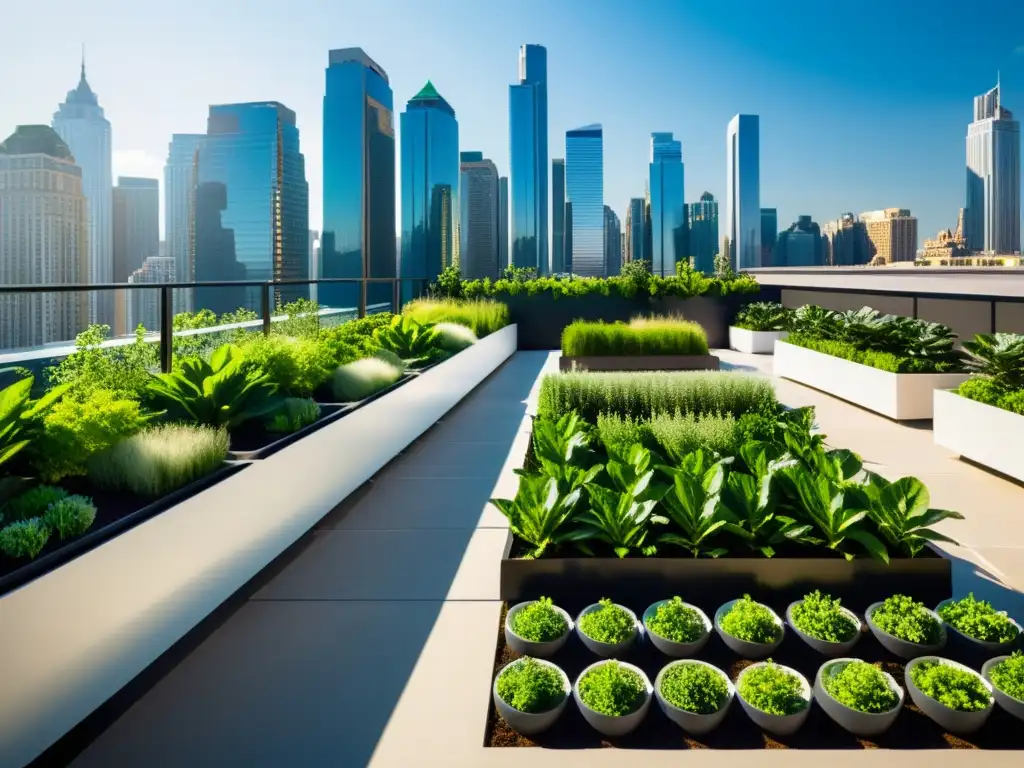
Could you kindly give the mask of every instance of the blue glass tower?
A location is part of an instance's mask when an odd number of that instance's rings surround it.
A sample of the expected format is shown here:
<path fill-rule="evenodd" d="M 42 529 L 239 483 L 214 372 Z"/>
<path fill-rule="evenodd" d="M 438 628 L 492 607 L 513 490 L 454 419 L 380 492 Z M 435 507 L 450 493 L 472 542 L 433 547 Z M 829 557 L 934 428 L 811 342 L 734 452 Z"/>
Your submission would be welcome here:
<path fill-rule="evenodd" d="M 759 119 L 757 115 L 736 115 L 729 123 L 727 129 L 727 171 L 725 236 L 729 238 L 734 268 L 740 270 L 761 266 L 761 233 L 759 183 Z"/>
<path fill-rule="evenodd" d="M 689 216 L 690 252 L 693 258 L 693 267 L 699 271 L 709 274 L 714 273 L 714 257 L 718 253 L 719 241 L 719 206 L 710 192 L 703 192 L 699 202 L 689 204 Z"/>
<path fill-rule="evenodd" d="M 603 185 L 603 132 L 601 124 L 594 124 L 566 132 L 566 194 L 568 215 L 566 225 L 571 241 L 571 268 L 573 273 L 580 276 L 601 277 L 605 272 L 605 223 Z"/>
<path fill-rule="evenodd" d="M 684 168 L 681 152 L 681 142 L 674 140 L 672 132 L 651 134 L 651 159 L 649 167 L 649 184 L 651 213 L 652 271 L 655 275 L 670 276 L 675 274 L 675 263 L 688 258 L 686 216 L 684 197 Z"/>
<path fill-rule="evenodd" d="M 565 253 L 565 159 L 555 158 L 552 163 L 552 273 L 562 273 L 567 271 Z"/>
<path fill-rule="evenodd" d="M 457 120 L 453 109 L 429 81 L 410 101 L 400 118 L 401 134 L 401 246 L 400 277 L 435 279 L 443 269 L 458 262 L 459 243 L 458 239 L 460 162 Z M 423 294 L 427 284 L 413 281 L 402 281 L 402 302 Z"/>
<path fill-rule="evenodd" d="M 510 127 L 511 209 L 512 262 L 514 266 L 536 268 L 539 274 L 547 274 L 550 269 L 548 239 L 547 50 L 541 45 L 522 45 L 519 54 L 519 83 L 509 86 Z"/>
<path fill-rule="evenodd" d="M 308 189 L 294 113 L 276 101 L 210 106 L 206 136 L 198 152 L 195 200 L 195 277 L 197 281 L 303 279 L 308 277 Z M 208 308 L 220 314 L 242 307 L 259 312 L 262 295 L 259 288 L 199 288 L 195 295 L 195 309 Z M 290 286 L 277 289 L 276 302 L 286 302 L 308 296 L 308 286 Z"/>
<path fill-rule="evenodd" d="M 323 225 L 320 267 L 321 277 L 374 278 L 392 278 L 396 277 L 395 152 L 392 93 L 386 72 L 360 48 L 330 50 L 323 107 Z M 334 307 L 353 307 L 357 305 L 359 288 L 355 285 L 320 285 L 319 303 Z M 367 285 L 367 301 L 372 309 L 391 305 L 392 285 L 383 283 Z"/>

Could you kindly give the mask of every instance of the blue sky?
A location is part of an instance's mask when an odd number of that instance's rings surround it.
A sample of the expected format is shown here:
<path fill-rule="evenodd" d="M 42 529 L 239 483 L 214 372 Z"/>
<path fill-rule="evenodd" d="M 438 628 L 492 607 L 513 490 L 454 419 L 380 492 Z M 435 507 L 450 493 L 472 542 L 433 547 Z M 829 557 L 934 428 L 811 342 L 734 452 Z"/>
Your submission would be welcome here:
<path fill-rule="evenodd" d="M 114 127 L 115 174 L 160 176 L 171 132 L 203 132 L 209 103 L 278 99 L 297 112 L 310 187 L 312 227 L 320 220 L 321 106 L 328 49 L 360 45 L 388 71 L 398 112 L 429 78 L 458 112 L 461 148 L 482 150 L 505 174 L 508 169 L 508 85 L 516 80 L 518 45 L 528 41 L 549 47 L 549 145 L 552 156 L 563 155 L 565 130 L 596 121 L 605 127 L 605 199 L 622 217 L 629 197 L 643 194 L 651 131 L 672 131 L 682 141 L 688 201 L 708 190 L 720 199 L 725 188 L 725 128 L 733 113 L 747 112 L 761 115 L 761 206 L 777 208 L 783 228 L 803 213 L 825 222 L 843 212 L 907 206 L 919 217 L 921 238 L 954 224 L 964 196 L 964 139 L 974 96 L 990 88 L 1001 69 L 1005 106 L 1024 118 L 1024 3 L 1019 0 L 864 0 L 852 5 L 829 0 L 732 0 L 720 3 L 683 0 L 524 0 L 500 3 L 483 0 L 293 0 L 180 0 L 162 4 L 124 0 L 51 0 L 44 7 L 22 2 L 4 11 L 4 44 L 0 52 L 0 134 L 8 135 L 17 124 L 46 122 L 77 78 L 81 41 L 86 44 L 89 79 Z"/>

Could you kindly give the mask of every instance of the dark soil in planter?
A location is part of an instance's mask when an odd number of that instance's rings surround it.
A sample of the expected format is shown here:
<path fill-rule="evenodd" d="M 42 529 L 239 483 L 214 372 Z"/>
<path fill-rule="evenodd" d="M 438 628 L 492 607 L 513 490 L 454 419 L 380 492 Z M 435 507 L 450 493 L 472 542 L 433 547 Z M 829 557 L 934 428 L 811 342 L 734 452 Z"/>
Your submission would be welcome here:
<path fill-rule="evenodd" d="M 409 381 L 416 376 L 419 372 L 415 373 L 408 373 L 398 381 L 391 385 L 360 401 L 348 403 L 339 403 L 335 398 L 332 391 L 328 385 L 323 386 L 314 393 L 313 398 L 323 408 L 329 405 L 333 405 L 348 406 L 353 409 L 363 406 L 391 392 Z"/>
<path fill-rule="evenodd" d="M 57 484 L 72 494 L 81 494 L 92 498 L 97 510 L 96 518 L 91 528 L 80 537 L 63 541 L 52 534 L 43 550 L 34 560 L 12 559 L 0 552 L 0 596 L 53 570 L 177 504 L 193 496 L 246 467 L 245 463 L 226 463 L 210 474 L 157 499 L 150 499 L 127 493 L 110 492 L 97 489 L 83 477 L 66 478 Z"/>
<path fill-rule="evenodd" d="M 233 458 L 243 460 L 265 458 L 339 418 L 342 412 L 351 410 L 353 406 L 346 406 L 339 404 L 321 404 L 320 409 L 320 417 L 313 423 L 291 433 L 277 433 L 266 430 L 261 421 L 255 419 L 245 422 L 230 433 L 231 454 Z"/>
<path fill-rule="evenodd" d="M 1024 749 L 1024 736 L 1017 721 L 997 705 L 985 726 L 971 737 L 959 737 L 945 732 L 912 704 L 908 693 L 903 710 L 887 733 L 870 741 L 847 733 L 813 703 L 807 722 L 793 737 L 778 737 L 763 732 L 750 719 L 736 700 L 721 725 L 707 736 L 691 737 L 665 717 L 655 700 L 637 731 L 615 741 L 598 733 L 586 723 L 573 700 L 569 702 L 562 716 L 548 732 L 531 738 L 513 731 L 498 715 L 488 691 L 488 717 L 484 740 L 486 747 L 544 747 L 554 749 L 584 749 L 606 747 L 633 749 L 833 749 L 837 750 L 896 749 Z M 789 632 L 772 659 L 800 671 L 813 686 L 815 673 L 825 659 L 810 650 L 793 632 Z M 903 686 L 903 663 L 886 652 L 866 630 L 851 656 L 879 664 Z M 573 685 L 583 669 L 598 660 L 575 636 L 551 661 L 563 668 Z M 739 659 L 714 635 L 697 658 L 721 668 L 734 682 L 741 670 L 753 662 Z M 642 668 L 653 683 L 660 669 L 671 661 L 647 643 L 637 645 L 624 659 Z M 520 657 L 505 645 L 503 630 L 507 606 L 501 611 L 492 679 L 504 665 Z M 561 605 L 573 616 L 585 605 Z M 700 605 L 710 616 L 718 606 Z M 640 614 L 646 605 L 628 605 Z M 779 612 L 786 606 L 772 605 Z"/>

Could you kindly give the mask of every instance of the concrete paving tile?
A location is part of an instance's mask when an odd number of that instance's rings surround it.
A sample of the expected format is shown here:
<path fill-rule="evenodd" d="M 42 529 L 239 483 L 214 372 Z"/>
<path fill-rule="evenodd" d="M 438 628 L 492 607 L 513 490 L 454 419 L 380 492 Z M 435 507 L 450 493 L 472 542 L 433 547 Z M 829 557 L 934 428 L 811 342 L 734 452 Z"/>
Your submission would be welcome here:
<path fill-rule="evenodd" d="M 387 482 L 394 478 L 488 478 L 495 481 L 507 467 L 508 471 L 522 464 L 525 453 L 525 442 L 521 441 L 518 455 L 512 454 L 509 443 L 483 442 L 432 442 L 406 454 L 401 461 L 390 464 L 378 477 L 378 482 Z"/>
<path fill-rule="evenodd" d="M 1018 546 L 1009 546 L 1003 547 L 995 546 L 987 547 L 973 547 L 972 549 L 983 559 L 983 565 L 989 565 L 1001 579 L 1004 584 L 1024 594 L 1024 547 Z M 1016 617 L 1024 624 L 1024 610 Z M 1024 595 L 1018 595 L 1019 599 L 1024 600 Z"/>

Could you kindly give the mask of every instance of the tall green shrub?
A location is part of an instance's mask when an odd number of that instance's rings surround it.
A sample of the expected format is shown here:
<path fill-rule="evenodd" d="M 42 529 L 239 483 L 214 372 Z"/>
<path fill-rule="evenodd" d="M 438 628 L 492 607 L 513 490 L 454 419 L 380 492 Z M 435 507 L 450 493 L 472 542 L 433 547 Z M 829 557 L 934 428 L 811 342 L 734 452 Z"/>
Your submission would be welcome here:
<path fill-rule="evenodd" d="M 708 351 L 707 339 L 703 329 L 699 324 L 688 321 L 665 318 L 654 318 L 629 324 L 576 321 L 567 326 L 562 332 L 562 354 L 570 357 L 593 356 L 706 355 Z"/>

